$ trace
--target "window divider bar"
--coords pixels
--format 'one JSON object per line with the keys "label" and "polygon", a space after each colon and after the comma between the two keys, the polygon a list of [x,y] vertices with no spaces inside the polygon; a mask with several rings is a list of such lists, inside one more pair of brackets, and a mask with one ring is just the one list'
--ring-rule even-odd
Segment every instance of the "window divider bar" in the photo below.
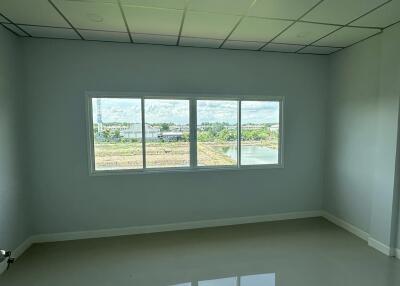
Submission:
{"label": "window divider bar", "polygon": [[239,169],[241,166],[241,102],[243,101],[239,100],[238,101],[238,119],[237,136],[237,153],[238,159],[237,157],[237,162]]}
{"label": "window divider bar", "polygon": [[190,165],[192,168],[197,167],[197,100],[195,99],[190,99],[189,104],[189,130],[190,134],[189,138],[190,144]]}
{"label": "window divider bar", "polygon": [[144,99],[145,98],[141,97],[141,111],[142,129],[142,155],[143,165],[143,169],[146,169],[146,140],[145,121],[145,108]]}

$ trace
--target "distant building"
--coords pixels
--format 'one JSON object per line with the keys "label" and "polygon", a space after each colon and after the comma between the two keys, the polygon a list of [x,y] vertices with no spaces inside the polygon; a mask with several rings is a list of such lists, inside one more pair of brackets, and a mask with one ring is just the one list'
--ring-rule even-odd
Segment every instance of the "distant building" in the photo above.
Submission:
{"label": "distant building", "polygon": [[178,141],[182,139],[183,137],[183,132],[162,132],[162,134],[158,137],[164,141]]}
{"label": "distant building", "polygon": [[269,129],[270,131],[274,132],[278,132],[279,130],[279,124],[274,124],[270,126]]}
{"label": "distant building", "polygon": [[[141,124],[137,123],[129,124],[130,125],[126,128],[121,128],[120,131],[121,137],[129,139],[138,139],[136,140],[142,139],[142,128]],[[157,140],[161,134],[160,129],[152,126],[148,124],[145,125],[146,140]]]}
{"label": "distant building", "polygon": [[264,129],[265,127],[265,125],[261,124],[243,124],[242,126],[242,130],[255,130]]}

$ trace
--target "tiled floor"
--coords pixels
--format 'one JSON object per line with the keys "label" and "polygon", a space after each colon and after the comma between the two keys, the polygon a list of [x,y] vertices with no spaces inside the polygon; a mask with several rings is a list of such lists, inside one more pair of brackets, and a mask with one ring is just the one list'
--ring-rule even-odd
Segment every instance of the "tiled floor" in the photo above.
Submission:
{"label": "tiled floor", "polygon": [[0,285],[58,286],[71,285],[99,286],[108,285],[168,286],[172,285],[189,286],[343,286],[400,286],[400,260],[387,257],[367,246],[365,242],[321,218],[280,222],[264,223],[144,235],[41,244],[32,246],[7,272],[0,276]]}

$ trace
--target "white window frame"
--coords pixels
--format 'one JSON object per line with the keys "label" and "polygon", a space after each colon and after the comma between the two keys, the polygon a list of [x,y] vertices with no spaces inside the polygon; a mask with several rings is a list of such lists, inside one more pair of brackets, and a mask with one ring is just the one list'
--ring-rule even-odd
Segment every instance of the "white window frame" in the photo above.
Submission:
{"label": "white window frame", "polygon": [[[285,100],[284,96],[242,95],[197,94],[187,93],[164,93],[142,92],[86,92],[85,99],[86,99],[87,129],[87,135],[89,175],[95,176],[112,175],[137,174],[176,172],[219,171],[229,171],[236,170],[259,169],[284,168],[284,104]],[[137,169],[95,170],[95,159],[93,129],[93,119],[92,98],[130,98],[141,99],[142,115],[141,113],[142,123],[142,132],[144,132],[145,119],[144,100],[149,99],[189,100],[189,122],[190,134],[189,138],[190,150],[190,165],[183,167],[146,168],[146,143],[145,136],[142,135],[142,148],[143,168]],[[197,100],[233,100],[238,101],[238,157],[236,165],[228,166],[197,166]],[[279,132],[278,155],[278,164],[241,165],[241,101],[272,101],[279,102]]]}

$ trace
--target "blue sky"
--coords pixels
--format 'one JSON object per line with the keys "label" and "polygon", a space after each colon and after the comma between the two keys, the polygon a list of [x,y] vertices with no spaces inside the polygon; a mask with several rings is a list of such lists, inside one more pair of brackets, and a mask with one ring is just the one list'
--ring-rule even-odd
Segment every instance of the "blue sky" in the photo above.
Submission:
{"label": "blue sky", "polygon": [[[171,122],[177,124],[189,124],[189,102],[186,100],[171,100],[147,99],[145,102],[145,114],[147,123]],[[103,122],[117,122],[140,123],[141,119],[141,104],[140,99],[124,98],[103,98],[101,101]],[[198,124],[205,122],[227,122],[233,125],[237,120],[237,101],[205,100],[198,100],[198,111],[197,118]],[[278,123],[279,119],[279,102],[242,101],[242,124],[253,123]],[[97,99],[93,99],[93,116],[94,122],[97,122]]]}

